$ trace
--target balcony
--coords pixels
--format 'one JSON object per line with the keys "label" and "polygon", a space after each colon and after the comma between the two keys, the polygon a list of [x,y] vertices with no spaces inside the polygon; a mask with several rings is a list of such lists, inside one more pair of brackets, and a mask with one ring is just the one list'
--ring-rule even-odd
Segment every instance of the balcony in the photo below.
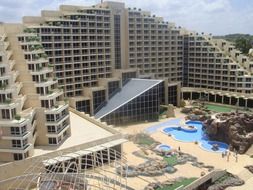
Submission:
{"label": "balcony", "polygon": [[4,45],[5,50],[7,50],[10,44],[10,43],[6,41],[5,40]]}
{"label": "balcony", "polygon": [[32,75],[39,75],[43,74],[52,73],[53,72],[53,68],[51,67],[42,67],[44,68],[40,68],[36,70],[32,71],[31,72]]}
{"label": "balcony", "polygon": [[59,89],[56,89],[49,91],[47,95],[42,95],[40,96],[40,100],[43,100],[54,99],[62,95],[63,95],[63,91]]}
{"label": "balcony", "polygon": [[25,56],[26,55],[35,54],[40,54],[44,53],[44,50],[42,49],[39,49],[35,50],[28,50],[24,51]]}
{"label": "balcony", "polygon": [[9,61],[9,65],[11,71],[12,70],[15,64],[15,62],[16,61],[13,60]]}
{"label": "balcony", "polygon": [[61,113],[64,109],[68,108],[69,105],[63,101],[61,101],[57,102],[58,105],[51,108],[45,110],[45,114],[57,114]]}
{"label": "balcony", "polygon": [[29,137],[32,133],[28,131],[25,131],[24,133],[17,135],[19,134],[14,134],[4,135],[3,134],[1,138],[5,140],[23,140]]}
{"label": "balcony", "polygon": [[60,136],[66,131],[70,128],[70,125],[68,124],[62,127],[60,128],[62,129],[60,129],[55,132],[48,132],[46,136],[49,137],[56,137]]}
{"label": "balcony", "polygon": [[0,102],[0,109],[11,109],[17,107],[21,107],[21,110],[23,106],[25,101],[26,101],[26,96],[19,95],[17,98],[13,99],[7,99],[3,102]]}
{"label": "balcony", "polygon": [[65,114],[60,117],[54,121],[46,121],[46,125],[56,125],[54,126],[59,125],[62,123],[64,123],[62,122],[69,118],[69,114],[67,114],[69,113]]}
{"label": "balcony", "polygon": [[57,80],[53,80],[53,78],[48,78],[43,81],[44,82],[39,82],[35,84],[35,87],[47,87],[53,85],[57,83]]}
{"label": "balcony", "polygon": [[26,60],[27,64],[37,64],[48,63],[48,60],[44,58],[40,58],[38,59],[34,60],[36,59],[30,60]]}
{"label": "balcony", "polygon": [[7,51],[7,60],[9,60],[12,55],[12,51]]}
{"label": "balcony", "polygon": [[19,148],[17,147],[11,147],[3,149],[0,149],[0,152],[13,153],[24,153],[31,149],[32,147],[33,149],[33,145],[29,143],[24,146]]}
{"label": "balcony", "polygon": [[35,114],[35,110],[31,107],[27,109],[20,112],[21,119],[22,118],[28,119],[32,120]]}
{"label": "balcony", "polygon": [[0,75],[0,80],[9,80],[11,78],[12,72],[7,72],[9,73],[4,73]]}
{"label": "balcony", "polygon": [[19,75],[19,72],[17,71],[13,71],[11,72],[13,77],[13,81],[17,81],[16,80]]}

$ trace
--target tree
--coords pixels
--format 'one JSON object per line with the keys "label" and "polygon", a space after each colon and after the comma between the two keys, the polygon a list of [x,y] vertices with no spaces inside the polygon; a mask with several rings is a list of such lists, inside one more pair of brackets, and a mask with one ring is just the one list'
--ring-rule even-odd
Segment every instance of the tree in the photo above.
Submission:
{"label": "tree", "polygon": [[252,48],[251,41],[250,39],[243,38],[240,38],[236,39],[235,43],[236,43],[235,45],[237,49],[238,49],[244,54],[248,54],[250,48]]}

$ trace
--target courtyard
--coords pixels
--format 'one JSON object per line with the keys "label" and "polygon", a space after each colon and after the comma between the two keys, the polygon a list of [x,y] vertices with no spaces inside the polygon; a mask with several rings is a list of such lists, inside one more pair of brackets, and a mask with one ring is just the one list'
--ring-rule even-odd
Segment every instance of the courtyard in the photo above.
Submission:
{"label": "courtyard", "polygon": [[[167,162],[169,166],[172,166],[177,170],[172,173],[164,173],[163,175],[151,176],[144,176],[140,175],[136,177],[128,177],[128,185],[134,189],[141,189],[149,184],[160,182],[167,182],[173,179],[183,177],[182,181],[178,181],[169,186],[171,189],[175,184],[175,188],[184,181],[195,180],[212,171],[212,169],[217,170],[225,170],[244,179],[245,183],[243,186],[234,187],[230,187],[227,189],[247,189],[253,180],[253,174],[247,173],[244,167],[253,163],[252,158],[246,154],[238,155],[237,160],[232,152],[228,161],[227,157],[223,157],[222,153],[229,147],[225,146],[221,146],[221,151],[212,151],[210,145],[204,144],[204,147],[200,147],[203,142],[199,141],[204,139],[197,139],[197,144],[195,138],[191,139],[192,133],[185,134],[177,137],[170,132],[170,134],[163,132],[164,129],[167,129],[173,126],[177,126],[185,122],[186,114],[182,113],[180,108],[175,108],[175,117],[163,119],[157,122],[152,122],[132,125],[115,128],[126,136],[140,134],[145,134],[152,138],[157,143],[156,146],[160,144],[168,146],[163,148],[177,152],[179,148],[181,153],[197,159],[194,163],[187,160],[182,164],[176,164],[179,157],[177,153],[173,156],[166,157],[158,155],[147,147],[152,143],[152,139],[142,138],[138,138],[140,142],[134,142],[130,140],[129,142],[123,144],[123,151],[127,158],[129,166],[137,166],[144,163],[150,159],[160,161],[162,160]],[[185,136],[188,136],[184,139],[176,139]]]}

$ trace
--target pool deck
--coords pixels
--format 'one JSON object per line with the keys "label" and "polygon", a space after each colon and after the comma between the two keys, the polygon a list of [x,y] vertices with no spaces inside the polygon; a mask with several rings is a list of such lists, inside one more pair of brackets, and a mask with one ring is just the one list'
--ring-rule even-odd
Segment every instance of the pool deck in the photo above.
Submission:
{"label": "pool deck", "polygon": [[[236,175],[240,174],[245,170],[244,166],[248,165],[252,165],[253,159],[246,155],[238,155],[238,163],[232,153],[227,162],[227,157],[222,157],[221,153],[215,153],[211,152],[201,149],[198,145],[193,142],[189,143],[177,141],[165,134],[161,132],[162,128],[169,124],[174,125],[178,124],[185,116],[185,114],[182,114],[178,108],[175,111],[175,113],[177,118],[162,119],[161,121],[157,122],[147,123],[132,125],[125,127],[117,127],[118,130],[124,134],[135,134],[141,132],[149,133],[154,139],[162,144],[168,145],[176,149],[180,147],[181,151],[192,155],[197,157],[199,162],[202,162],[206,165],[211,165],[215,167],[215,169],[224,169]],[[166,175],[166,178],[172,178],[176,176],[195,177],[200,177],[200,173],[204,170],[200,168],[193,167],[189,164],[185,164],[187,165],[177,166],[178,171],[174,174]],[[137,157],[132,154],[134,151],[139,150],[138,146],[130,142],[128,142],[123,144],[123,152],[125,153],[129,163],[135,165],[144,161],[142,158]],[[141,187],[143,188],[146,183],[142,181],[135,179],[130,179],[128,182],[129,185],[137,189]],[[250,179],[246,179],[246,185],[253,181],[253,174]],[[155,177],[154,179],[146,178],[145,179],[152,181],[160,180],[160,177]],[[239,188],[243,189],[244,185]],[[152,154],[149,156],[153,156]]]}
{"label": "pool deck", "polygon": [[154,133],[161,129],[165,127],[168,127],[174,125],[180,125],[180,121],[183,119],[179,119],[177,118],[175,119],[170,119],[161,123],[154,125],[152,125],[152,126],[145,129],[145,133],[146,132],[150,134]]}

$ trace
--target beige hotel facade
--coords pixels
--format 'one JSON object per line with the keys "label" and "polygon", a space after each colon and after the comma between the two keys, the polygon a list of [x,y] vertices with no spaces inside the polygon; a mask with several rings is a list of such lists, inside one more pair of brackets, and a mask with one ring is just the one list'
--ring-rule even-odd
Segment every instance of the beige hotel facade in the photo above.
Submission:
{"label": "beige hotel facade", "polygon": [[126,8],[124,3],[114,2],[106,2],[89,7],[83,6],[61,5],[57,11],[41,10],[41,16],[34,17],[24,16],[22,24],[0,24],[0,161],[7,161],[20,160],[33,155],[34,146],[60,146],[65,139],[71,136],[68,106],[94,116],[132,78],[151,79],[160,79],[164,81],[161,88],[160,103],[179,105],[180,99],[197,99],[204,96],[207,101],[253,108],[253,74],[253,61],[248,57],[242,54],[228,41],[214,39],[209,35],[192,32],[165,21],[147,11],[135,8]]}

